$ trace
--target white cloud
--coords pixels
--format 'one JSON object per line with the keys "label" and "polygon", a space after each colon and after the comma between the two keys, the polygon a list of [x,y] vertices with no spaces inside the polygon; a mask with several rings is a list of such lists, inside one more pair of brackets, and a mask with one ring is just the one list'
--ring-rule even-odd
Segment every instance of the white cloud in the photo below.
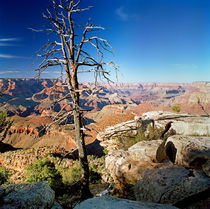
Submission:
{"label": "white cloud", "polygon": [[0,74],[6,74],[13,73],[17,73],[21,71],[18,71],[14,70],[16,71],[8,70],[6,71],[0,71]]}
{"label": "white cloud", "polygon": [[118,18],[119,16],[121,20],[126,21],[128,20],[129,16],[124,10],[124,7],[122,6],[116,9],[116,13],[118,16]]}
{"label": "white cloud", "polygon": [[16,42],[20,41],[20,38],[0,38],[0,46],[13,46],[16,44],[12,43],[10,42]]}
{"label": "white cloud", "polygon": [[0,58],[12,59],[13,58],[23,58],[23,57],[11,55],[9,54],[0,54]]}
{"label": "white cloud", "polygon": [[5,42],[18,41],[21,39],[17,38],[0,38],[0,42]]}
{"label": "white cloud", "polygon": [[134,20],[138,20],[140,19],[140,15],[136,13],[129,13],[125,11],[125,7],[123,6],[120,7],[115,10],[116,15],[123,21]]}

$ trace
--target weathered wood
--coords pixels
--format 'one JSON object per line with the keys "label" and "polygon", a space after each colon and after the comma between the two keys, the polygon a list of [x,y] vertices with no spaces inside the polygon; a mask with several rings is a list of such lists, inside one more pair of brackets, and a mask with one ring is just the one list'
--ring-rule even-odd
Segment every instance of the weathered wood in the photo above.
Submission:
{"label": "weathered wood", "polygon": [[[89,19],[83,31],[80,35],[81,37],[79,44],[76,40],[75,35],[76,25],[74,15],[90,9],[92,7],[83,8],[79,8],[80,1],[75,2],[75,0],[59,0],[58,2],[55,0],[51,0],[52,2],[51,10],[47,10],[47,13],[42,15],[50,22],[51,27],[49,27],[41,30],[31,29],[36,32],[45,31],[55,34],[60,40],[60,44],[57,40],[49,41],[38,50],[37,54],[41,61],[38,67],[39,76],[46,68],[56,66],[63,66],[65,70],[67,86],[68,86],[69,94],[62,99],[57,100],[60,101],[70,96],[72,100],[72,104],[73,108],[72,112],[67,112],[63,114],[58,113],[54,119],[57,121],[62,120],[59,118],[61,115],[63,120],[71,114],[73,115],[74,119],[76,141],[79,157],[82,177],[81,181],[82,197],[85,199],[91,196],[89,188],[89,170],[86,150],[83,130],[84,130],[79,98],[80,98],[80,94],[83,90],[79,89],[78,78],[78,73],[85,72],[94,72],[96,80],[98,76],[109,81],[109,71],[105,67],[109,66],[115,70],[118,70],[113,61],[108,63],[103,61],[103,51],[113,52],[113,50],[108,41],[102,38],[91,34],[99,30],[104,30],[102,26],[93,25]],[[91,56],[86,50],[88,45],[94,47],[97,53],[97,57]],[[85,70],[79,70],[80,67],[85,67]]]}

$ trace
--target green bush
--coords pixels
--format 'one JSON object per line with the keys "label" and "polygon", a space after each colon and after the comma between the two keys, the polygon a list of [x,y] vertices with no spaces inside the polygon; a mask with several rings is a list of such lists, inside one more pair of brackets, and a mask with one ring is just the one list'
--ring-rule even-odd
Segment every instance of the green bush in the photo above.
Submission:
{"label": "green bush", "polygon": [[103,152],[106,156],[108,154],[108,150],[105,148],[104,147]]}
{"label": "green bush", "polygon": [[118,146],[119,149],[127,150],[130,147],[138,142],[142,141],[147,140],[147,139],[143,131],[138,131],[136,135],[135,135],[131,133],[124,134],[120,136],[117,138]]}
{"label": "green bush", "polygon": [[8,175],[9,173],[7,169],[3,167],[1,167],[0,170],[0,185],[5,184],[8,180],[9,175],[8,177]]}
{"label": "green bush", "polygon": [[98,171],[98,169],[96,165],[91,165],[90,163],[89,168],[90,175],[89,178],[89,182],[93,184],[96,184],[101,183],[101,175]]}
{"label": "green bush", "polygon": [[161,138],[161,135],[164,130],[164,128],[152,127],[150,124],[147,128],[146,140],[156,140]]}
{"label": "green bush", "polygon": [[[145,141],[156,140],[161,138],[161,134],[163,133],[164,129],[164,128],[153,127],[150,125],[146,128],[148,129],[144,132],[140,130],[138,131],[136,135],[132,134],[133,133],[128,133],[120,136],[119,135],[117,139],[118,147],[119,149],[128,150],[128,148],[137,143],[141,141]],[[172,130],[168,130],[170,131],[166,133],[164,137],[164,139],[168,138],[170,136],[175,134],[176,133]]]}
{"label": "green bush", "polygon": [[0,115],[0,132],[3,131],[4,128],[7,124],[6,117],[7,119],[7,111],[3,111],[5,112],[1,112]]}
{"label": "green bush", "polygon": [[[105,169],[104,162],[105,161],[104,157],[100,158],[98,158],[95,156],[88,156],[89,166],[90,177],[89,178],[90,183],[95,184],[96,184],[101,182],[101,176],[104,169]],[[79,161],[75,161],[73,166],[69,168],[65,168],[59,167],[59,169],[61,173],[63,178],[63,182],[65,185],[69,185],[73,183],[74,182],[79,181],[81,178],[81,173]]]}
{"label": "green bush", "polygon": [[181,110],[180,104],[177,104],[172,106],[172,110],[177,113],[179,113]]}
{"label": "green bush", "polygon": [[27,166],[27,174],[26,172],[27,178],[27,182],[31,183],[33,182],[37,182],[44,181],[48,183],[55,192],[60,190],[61,189],[63,185],[61,173],[56,169],[54,163],[53,163],[48,160],[38,160],[32,164]]}
{"label": "green bush", "polygon": [[79,161],[75,161],[74,165],[70,168],[59,168],[60,171],[62,175],[63,181],[64,184],[67,185],[72,184],[72,183],[80,180],[81,178],[81,172],[80,168]]}

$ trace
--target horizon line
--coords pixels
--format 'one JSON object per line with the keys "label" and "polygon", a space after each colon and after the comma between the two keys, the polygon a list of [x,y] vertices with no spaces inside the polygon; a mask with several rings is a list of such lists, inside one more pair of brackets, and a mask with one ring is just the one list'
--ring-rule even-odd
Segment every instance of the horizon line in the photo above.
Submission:
{"label": "horizon line", "polygon": [[[172,81],[174,82],[162,81],[140,81],[138,82],[134,81],[130,81],[126,82],[128,81],[121,82],[117,81],[119,82],[108,83],[110,82],[97,82],[100,84],[107,84],[111,85],[116,84],[133,84],[137,83],[135,84],[148,83],[165,83],[163,84],[171,83],[169,84],[175,83],[173,84],[177,83],[182,84],[199,83],[210,83],[210,81],[198,81],[184,82],[180,82],[176,81],[178,82]],[[7,77],[0,77],[0,80],[10,80],[8,79],[13,80],[25,80],[29,79],[34,80],[60,80],[62,79],[54,78],[42,78],[28,77],[23,78],[19,77],[15,78]],[[82,81],[78,83],[89,83],[93,84],[95,82],[93,81]]]}

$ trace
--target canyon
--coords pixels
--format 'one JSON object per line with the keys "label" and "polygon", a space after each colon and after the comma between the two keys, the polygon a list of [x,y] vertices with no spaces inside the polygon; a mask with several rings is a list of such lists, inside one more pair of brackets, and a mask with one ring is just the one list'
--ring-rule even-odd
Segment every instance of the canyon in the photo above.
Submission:
{"label": "canyon", "polygon": [[[86,144],[90,144],[95,142],[98,133],[107,127],[131,120],[136,116],[140,116],[145,112],[162,110],[174,112],[172,106],[178,106],[179,113],[184,113],[198,115],[210,115],[210,82],[196,82],[188,84],[174,83],[128,83],[100,84],[101,88],[97,93],[87,88],[93,89],[94,83],[83,82],[79,87],[87,90],[81,93],[81,107],[84,111],[84,122],[86,126]],[[3,94],[0,100],[0,111],[7,111],[11,125],[1,135],[4,143],[11,145],[16,148],[22,148],[46,146],[51,146],[53,145],[62,147],[68,151],[76,147],[74,139],[74,129],[71,124],[72,120],[71,117],[66,124],[53,124],[49,129],[46,134],[41,135],[39,131],[53,122],[53,118],[62,107],[66,112],[72,109],[70,102],[72,101],[68,98],[56,103],[55,101],[62,98],[68,91],[64,81],[50,79],[0,79],[0,90]]]}
{"label": "canyon", "polygon": [[[93,157],[97,156],[96,161],[104,163],[104,169],[101,175],[103,183],[114,182],[114,188],[110,194],[114,196],[116,191],[120,197],[133,198],[139,202],[130,200],[129,204],[137,205],[137,209],[142,201],[148,201],[165,209],[168,203],[177,206],[188,204],[188,198],[193,195],[198,199],[200,194],[209,192],[209,143],[210,125],[209,121],[210,107],[210,82],[196,82],[189,84],[167,83],[130,83],[100,84],[100,90],[95,93],[93,83],[80,83],[80,89],[86,90],[81,95],[81,109],[84,113],[84,120],[85,142],[90,166],[96,165]],[[72,110],[70,98],[61,99],[68,91],[64,82],[47,79],[0,79],[0,88],[2,95],[0,99],[0,112],[8,111],[7,124],[0,134],[1,139],[0,160],[0,165],[10,171],[10,181],[21,184],[25,178],[27,165],[33,163],[46,157],[58,167],[62,165],[64,169],[69,169],[74,165],[77,154],[73,122],[72,117],[59,124],[53,122],[54,117],[59,111],[68,112]],[[180,197],[178,186],[180,181],[175,181],[177,177],[183,182],[181,186],[184,197]],[[201,204],[209,206],[209,199],[204,196],[204,203],[196,200],[196,204]],[[163,132],[169,126],[168,134],[172,134],[163,139]],[[125,188],[130,185],[134,185],[134,191]],[[158,194],[149,191],[158,190]],[[189,183],[197,186],[188,187]],[[130,137],[128,141],[124,141],[126,137]],[[117,203],[124,199],[116,199]],[[169,180],[167,173],[171,172]],[[166,178],[166,184],[162,185]],[[198,188],[196,182],[200,182]],[[135,141],[139,137],[139,142]],[[64,155],[65,160],[61,160]],[[158,186],[153,188],[153,184]],[[151,197],[147,195],[151,193]],[[158,205],[160,203],[165,205]]]}
{"label": "canyon", "polygon": [[[80,101],[81,107],[85,110],[93,112],[101,110],[105,105],[120,104],[126,104],[130,106],[136,106],[136,111],[144,109],[143,104],[149,104],[150,108],[160,107],[163,108],[169,108],[175,104],[180,104],[182,112],[187,112],[194,114],[205,114],[210,112],[210,82],[197,82],[185,84],[179,83],[124,83],[104,84],[106,83],[99,84],[102,88],[97,93],[87,88],[93,89],[94,84],[92,83],[84,82],[79,86],[85,90],[82,92]],[[25,117],[34,114],[40,115],[41,114],[47,114],[47,112],[57,112],[67,103],[72,101],[68,98],[57,103],[55,101],[62,98],[68,91],[64,81],[49,79],[0,79],[0,91],[4,93],[0,100],[0,111],[7,110],[9,115],[17,115]],[[71,109],[71,104],[64,107],[67,111]]]}

